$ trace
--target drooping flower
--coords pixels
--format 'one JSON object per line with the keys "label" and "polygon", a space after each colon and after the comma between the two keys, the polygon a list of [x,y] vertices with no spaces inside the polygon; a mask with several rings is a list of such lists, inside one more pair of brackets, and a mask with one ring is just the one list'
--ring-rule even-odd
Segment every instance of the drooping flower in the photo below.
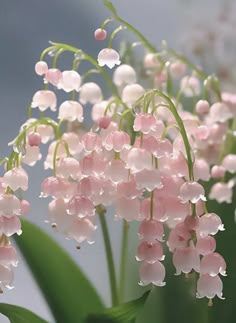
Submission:
{"label": "drooping flower", "polygon": [[120,59],[119,55],[117,51],[111,48],[105,48],[101,50],[98,55],[98,65],[102,67],[106,65],[107,66],[111,69],[116,65],[120,65],[121,62]]}

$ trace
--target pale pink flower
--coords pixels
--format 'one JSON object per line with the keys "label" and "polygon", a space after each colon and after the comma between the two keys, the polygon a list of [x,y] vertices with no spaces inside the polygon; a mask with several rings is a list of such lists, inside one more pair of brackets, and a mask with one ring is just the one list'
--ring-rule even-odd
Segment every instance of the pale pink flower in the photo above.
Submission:
{"label": "pale pink flower", "polygon": [[182,202],[185,203],[189,201],[193,203],[197,203],[200,200],[206,201],[205,192],[203,186],[196,182],[185,182],[180,188],[179,196]]}
{"label": "pale pink flower", "polygon": [[208,101],[204,100],[199,100],[197,103],[195,108],[197,113],[200,115],[204,115],[208,114],[210,109],[210,105],[209,105]]}
{"label": "pale pink flower", "polygon": [[140,203],[139,198],[129,199],[125,197],[120,197],[122,198],[117,199],[115,203],[115,217],[119,219],[125,219],[126,221],[130,221],[137,220],[139,215]]}
{"label": "pale pink flower", "polygon": [[94,104],[98,103],[102,101],[103,95],[101,89],[96,83],[92,82],[88,82],[88,83],[83,84],[80,89],[80,96],[79,100],[82,104],[86,104],[89,103]]}
{"label": "pale pink flower", "polygon": [[141,113],[137,115],[134,120],[134,126],[133,124],[134,131],[140,131],[145,134],[147,134],[151,132],[151,131],[155,131],[156,127],[156,118],[151,114],[143,113]]}
{"label": "pale pink flower", "polygon": [[54,228],[55,225],[59,230],[63,232],[71,225],[74,219],[75,218],[67,213],[68,204],[66,200],[62,198],[57,198],[59,199],[54,199],[49,203],[48,208],[48,220]]}
{"label": "pale pink flower", "polygon": [[98,151],[101,149],[102,145],[102,140],[99,135],[91,131],[86,133],[85,133],[82,138],[81,143],[82,141],[83,149],[87,152],[91,152],[95,150]]}
{"label": "pale pink flower", "polygon": [[177,249],[187,247],[187,243],[191,237],[191,232],[190,232],[185,224],[186,223],[178,223],[175,228],[172,229],[170,233],[168,238],[167,245],[168,246],[170,251],[173,252]]}
{"label": "pale pink flower", "polygon": [[226,170],[225,169],[223,166],[214,165],[211,170],[211,177],[215,179],[220,179],[224,178]]}
{"label": "pale pink flower", "polygon": [[217,234],[218,231],[222,231],[224,230],[224,226],[222,223],[221,219],[217,214],[213,213],[207,213],[205,214],[199,218],[199,225],[197,229],[197,232],[200,237],[206,237],[209,235],[213,235]]}
{"label": "pale pink flower", "polygon": [[102,67],[106,65],[107,66],[111,69],[116,65],[120,65],[121,62],[120,59],[119,55],[117,51],[111,48],[105,48],[101,50],[98,55],[98,58],[97,58],[99,66],[103,66]]}
{"label": "pale pink flower", "polygon": [[5,217],[6,216],[1,216],[0,221],[0,232],[1,236],[3,234],[9,237],[16,233],[17,235],[21,235],[22,233],[21,226],[21,222],[18,217],[19,216],[14,215],[9,218]]}
{"label": "pale pink flower", "polygon": [[230,203],[232,202],[232,198],[233,192],[231,185],[230,185],[227,183],[215,183],[211,188],[209,195],[209,199],[213,200],[214,199],[219,203],[224,203],[222,202]]}
{"label": "pale pink flower", "polygon": [[149,220],[151,217],[151,209],[152,209],[152,219],[157,220],[161,222],[165,222],[167,218],[165,212],[165,207],[161,200],[156,198],[153,199],[153,203],[152,208],[151,208],[151,200],[149,197],[148,199],[144,199],[141,203],[140,210],[140,218],[143,220]]}
{"label": "pale pink flower", "polygon": [[50,68],[50,70],[49,68],[45,74],[44,82],[46,83],[50,83],[55,86],[57,86],[62,76],[62,72],[59,69],[55,68]]}
{"label": "pale pink flower", "polygon": [[177,248],[174,253],[173,256],[173,263],[176,269],[176,275],[180,275],[181,273],[182,272],[186,274],[191,272],[193,270],[197,272],[201,271],[200,270],[200,258],[195,247],[194,247],[193,243],[190,243],[190,246],[185,248]]}
{"label": "pale pink flower", "polygon": [[189,97],[196,96],[200,95],[201,89],[201,87],[200,82],[198,78],[194,76],[184,76],[181,80],[180,87],[186,97]]}
{"label": "pale pink flower", "polygon": [[140,224],[139,231],[139,238],[150,243],[156,242],[157,240],[161,242],[163,241],[164,229],[163,224],[160,222],[156,220],[145,220]]}
{"label": "pale pink flower", "polygon": [[56,164],[56,170],[57,176],[65,179],[69,179],[71,178],[74,180],[78,179],[80,176],[80,166],[79,161],[72,157],[66,157],[59,159]]}
{"label": "pale pink flower", "polygon": [[94,205],[98,205],[100,201],[100,198],[104,190],[103,187],[103,181],[93,176],[89,176],[80,180],[78,184],[77,191],[80,195],[88,197],[93,203]]}
{"label": "pale pink flower", "polygon": [[140,148],[133,148],[128,152],[127,161],[127,167],[134,173],[136,173],[145,169],[149,169],[149,170],[153,168],[152,163],[152,157],[151,153],[150,153],[144,149]]}
{"label": "pale pink flower", "polygon": [[[98,103],[97,103],[92,107],[91,116],[91,117],[94,122],[98,122],[100,119],[104,117],[106,109],[109,103],[109,101],[102,101]],[[113,115],[113,111],[115,106],[114,104],[111,104],[110,109],[107,110],[106,116],[112,117],[111,116]]]}
{"label": "pale pink flower", "polygon": [[37,132],[30,132],[28,135],[27,139],[28,139],[29,146],[34,147],[32,146],[36,146],[36,147],[40,145],[42,140],[41,137],[41,135]]}
{"label": "pale pink flower", "polygon": [[21,167],[15,167],[5,173],[3,177],[2,185],[6,187],[10,187],[13,191],[15,191],[20,188],[25,191],[28,189],[28,175],[26,171]]}
{"label": "pale pink flower", "polygon": [[223,291],[223,284],[219,276],[218,275],[213,277],[208,274],[203,274],[205,275],[200,275],[200,276],[197,282],[197,290],[196,297],[199,298],[208,297],[206,298],[212,299],[216,296],[217,296],[221,299],[225,299],[223,297],[222,289]]}
{"label": "pale pink flower", "polygon": [[87,240],[88,243],[91,244],[94,242],[93,237],[94,231],[96,230],[97,226],[94,225],[93,222],[86,218],[81,218],[83,219],[78,218],[74,218],[73,222],[71,224],[67,229],[66,231],[66,235],[69,239],[73,239],[78,243],[80,243],[84,241],[85,240]]}
{"label": "pale pink flower", "polygon": [[68,214],[75,215],[79,217],[80,218],[89,217],[87,216],[91,217],[95,215],[95,209],[93,204],[90,199],[84,196],[76,195],[75,196],[71,198],[68,202],[68,206],[67,210]]}
{"label": "pale pink flower", "polygon": [[42,110],[42,112],[48,109],[49,107],[51,110],[52,111],[56,111],[57,99],[55,93],[51,91],[47,90],[41,90],[39,91],[38,91],[34,94],[31,105],[32,108],[36,108],[38,107],[41,112]]}
{"label": "pale pink flower", "polygon": [[45,125],[41,124],[37,126],[37,132],[40,134],[42,143],[46,144],[46,143],[54,138],[54,131],[53,127],[52,127],[48,125]]}
{"label": "pale pink flower", "polygon": [[106,39],[107,35],[107,33],[105,29],[103,29],[99,28],[95,30],[94,34],[94,38],[97,40],[102,41]]}
{"label": "pale pink flower", "polygon": [[42,61],[40,61],[36,63],[35,66],[35,70],[36,74],[40,76],[45,75],[48,70],[48,66],[46,62]]}
{"label": "pale pink flower", "polygon": [[101,156],[95,155],[93,152],[93,155],[88,155],[83,157],[80,161],[80,168],[82,175],[87,176],[99,176],[104,174],[107,163],[103,161],[100,157]]}
{"label": "pale pink flower", "polygon": [[163,261],[165,257],[163,254],[163,248],[161,244],[162,243],[157,242],[153,243],[147,243],[146,241],[142,241],[139,245],[137,251],[136,261],[145,261],[149,263],[154,263],[159,260],[159,261]]}
{"label": "pale pink flower", "polygon": [[0,214],[8,218],[12,217],[15,213],[15,215],[20,215],[21,209],[21,204],[19,200],[15,195],[9,194],[1,194],[0,197]]}
{"label": "pale pink flower", "polygon": [[23,199],[22,201],[21,199],[21,214],[24,215],[28,213],[29,213],[30,209],[30,204],[27,200]]}
{"label": "pale pink flower", "polygon": [[207,237],[199,238],[197,239],[196,248],[196,249],[199,254],[204,256],[210,254],[214,252],[216,248],[216,242],[214,238],[210,236],[205,236]]}
{"label": "pale pink flower", "polygon": [[83,122],[83,108],[81,104],[75,101],[65,101],[60,105],[58,118],[61,120],[65,120],[71,122],[75,121],[76,120],[79,122]]}
{"label": "pale pink flower", "polygon": [[74,156],[75,155],[79,154],[82,150],[82,145],[79,139],[79,136],[75,133],[71,132],[67,132],[62,135],[61,139],[67,143],[69,148],[70,154]]}
{"label": "pale pink flower", "polygon": [[62,76],[57,86],[59,90],[60,89],[61,89],[68,93],[68,92],[75,91],[79,91],[81,83],[81,78],[78,72],[77,72],[73,70],[67,70],[69,71],[64,71],[62,72]]}
{"label": "pale pink flower", "polygon": [[232,112],[230,110],[226,104],[221,102],[215,102],[210,108],[210,118],[212,121],[213,122],[218,122],[223,123],[232,118],[233,116]]}
{"label": "pale pink flower", "polygon": [[151,169],[153,170],[148,169],[144,169],[136,173],[135,174],[135,178],[137,185],[138,188],[140,189],[144,189],[144,188],[149,191],[153,191],[156,187],[158,189],[163,187],[163,184],[162,184],[160,171],[157,169]]}
{"label": "pale pink flower", "polygon": [[13,283],[14,275],[12,269],[4,266],[0,265],[0,288],[5,287],[9,289],[11,289],[13,288],[12,283]]}
{"label": "pale pink flower", "polygon": [[125,86],[122,92],[122,100],[126,103],[132,105],[143,95],[145,91],[143,87],[141,85],[137,84],[131,84]]}
{"label": "pale pink flower", "polygon": [[128,134],[126,132],[122,131],[113,131],[109,133],[104,140],[104,147],[108,150],[115,150],[116,152],[120,152],[127,146],[129,146],[130,142],[130,138]]}
{"label": "pale pink flower", "polygon": [[222,162],[222,166],[226,169],[225,170],[233,174],[236,173],[236,154],[229,154],[225,156]]}
{"label": "pale pink flower", "polygon": [[169,69],[170,73],[173,78],[178,78],[180,77],[185,73],[186,69],[186,65],[180,61],[175,61],[171,63]]}
{"label": "pale pink flower", "polygon": [[128,179],[129,172],[127,168],[124,167],[126,166],[125,162],[119,159],[120,160],[111,160],[108,164],[105,170],[105,176],[108,180],[109,179],[116,184],[120,182],[125,181]]}
{"label": "pale pink flower", "polygon": [[195,160],[193,169],[194,173],[194,177],[196,181],[200,180],[207,181],[210,179],[210,169],[209,165],[204,159],[196,158]]}
{"label": "pale pink flower", "polygon": [[136,197],[141,197],[142,193],[142,190],[137,188],[135,177],[131,175],[127,181],[122,181],[118,183],[117,188],[117,196],[118,198],[123,197],[125,197],[129,199],[132,199]]}
{"label": "pale pink flower", "polygon": [[27,165],[32,166],[34,166],[38,160],[39,161],[42,157],[40,150],[38,146],[34,146],[26,145],[26,149],[25,153],[22,157],[22,162]]}
{"label": "pale pink flower", "polygon": [[41,187],[41,193],[40,197],[47,197],[49,196],[57,198],[67,198],[73,196],[75,192],[76,188],[75,184],[73,182],[69,182],[65,180],[58,177],[50,176],[52,177],[48,177],[42,182]]}
{"label": "pale pink flower", "polygon": [[147,262],[144,262],[141,264],[139,273],[140,275],[140,280],[139,284],[142,286],[145,286],[151,283],[157,286],[165,286],[166,283],[164,282],[165,276],[165,268],[161,262],[158,261],[152,264],[151,264]]}
{"label": "pale pink flower", "polygon": [[0,246],[0,265],[3,266],[8,267],[12,266],[16,267],[18,263],[16,250],[10,245],[5,245],[7,246]]}
{"label": "pale pink flower", "polygon": [[147,68],[156,68],[160,67],[160,63],[157,57],[157,54],[153,53],[147,53],[144,57],[144,67]]}
{"label": "pale pink flower", "polygon": [[136,77],[136,72],[132,66],[125,64],[123,64],[116,68],[116,69],[113,75],[113,81],[116,86],[124,86],[124,85],[136,83],[137,75]]}
{"label": "pale pink flower", "polygon": [[226,276],[226,265],[225,261],[221,255],[215,252],[206,255],[201,259],[200,268],[201,275],[202,274],[208,274],[211,276],[215,276],[219,274]]}
{"label": "pale pink flower", "polygon": [[168,224],[170,227],[170,223],[174,223],[176,224],[183,221],[187,215],[188,213],[188,204],[186,203],[182,203],[179,198],[175,197],[167,197],[166,195],[166,198],[162,198],[163,203],[164,203],[166,214],[167,219],[169,219]]}

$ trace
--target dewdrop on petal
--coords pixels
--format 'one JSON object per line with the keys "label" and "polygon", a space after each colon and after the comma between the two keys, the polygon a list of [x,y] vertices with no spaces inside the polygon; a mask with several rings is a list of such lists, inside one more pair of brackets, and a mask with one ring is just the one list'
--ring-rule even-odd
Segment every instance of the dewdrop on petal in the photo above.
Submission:
{"label": "dewdrop on petal", "polygon": [[106,65],[107,66],[111,69],[116,65],[120,65],[121,62],[120,59],[119,55],[117,51],[111,48],[104,48],[99,52],[97,60],[98,60],[98,65],[102,67]]}

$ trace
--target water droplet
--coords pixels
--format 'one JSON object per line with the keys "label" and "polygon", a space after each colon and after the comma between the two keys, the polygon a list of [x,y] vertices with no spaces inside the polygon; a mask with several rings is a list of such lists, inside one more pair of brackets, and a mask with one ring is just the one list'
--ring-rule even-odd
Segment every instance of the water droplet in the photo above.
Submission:
{"label": "water droplet", "polygon": [[48,52],[48,56],[53,57],[55,56],[58,51],[58,49],[54,48],[56,49],[52,49],[52,50]]}

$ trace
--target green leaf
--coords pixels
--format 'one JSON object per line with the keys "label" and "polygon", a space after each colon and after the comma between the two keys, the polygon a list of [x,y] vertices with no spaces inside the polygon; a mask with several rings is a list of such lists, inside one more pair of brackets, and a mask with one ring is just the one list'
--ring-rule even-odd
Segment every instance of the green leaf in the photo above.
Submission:
{"label": "green leaf", "polygon": [[41,318],[32,312],[27,309],[17,306],[8,304],[0,303],[0,313],[1,313],[7,317],[10,321],[12,323],[48,323],[47,321]]}
{"label": "green leaf", "polygon": [[22,224],[23,234],[15,239],[18,246],[26,260],[38,284],[41,289],[48,304],[57,322],[62,323],[82,322],[88,314],[97,312],[103,308],[102,302],[91,284],[68,254],[53,240],[45,233],[35,225],[22,219]]}
{"label": "green leaf", "polygon": [[149,291],[148,291],[140,298],[123,304],[112,308],[107,309],[101,313],[94,315],[90,315],[85,322],[86,323],[95,323],[93,322],[100,323],[130,323],[135,322],[135,320],[140,310],[148,297]]}
{"label": "green leaf", "polygon": [[107,0],[104,0],[104,4],[108,9],[109,10],[115,15],[113,16],[117,16],[117,11],[111,2]]}

